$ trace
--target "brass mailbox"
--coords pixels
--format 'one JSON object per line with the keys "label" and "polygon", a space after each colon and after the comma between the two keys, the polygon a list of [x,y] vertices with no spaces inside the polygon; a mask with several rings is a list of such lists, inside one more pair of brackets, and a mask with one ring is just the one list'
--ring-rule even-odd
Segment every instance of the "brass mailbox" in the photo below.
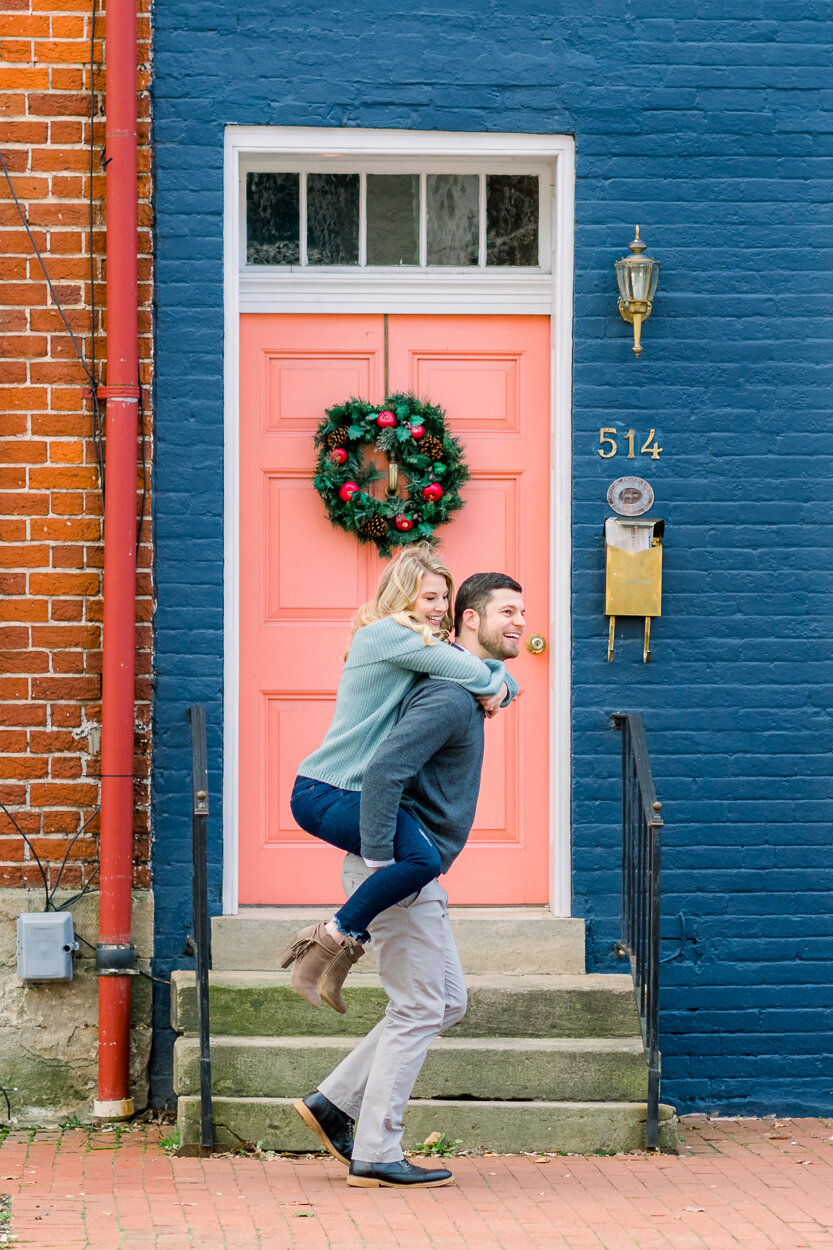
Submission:
{"label": "brass mailbox", "polygon": [[612,661],[614,657],[615,616],[642,616],[645,620],[643,662],[650,662],[650,620],[661,615],[662,551],[663,521],[646,518],[631,518],[615,517],[606,519],[604,532],[606,548],[605,611],[609,618],[608,660]]}

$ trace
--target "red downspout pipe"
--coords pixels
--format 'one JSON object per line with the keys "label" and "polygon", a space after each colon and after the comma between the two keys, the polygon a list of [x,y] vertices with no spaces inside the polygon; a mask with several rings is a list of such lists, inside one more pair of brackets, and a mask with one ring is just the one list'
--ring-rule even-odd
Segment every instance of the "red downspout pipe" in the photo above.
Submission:
{"label": "red downspout pipe", "polygon": [[125,1118],[134,1112],[129,1092],[131,969],[135,962],[131,936],[134,722],[138,363],[137,286],[137,26],[134,0],[108,0],[106,14],[106,184],[107,316],[106,493],[104,528],[104,582],[100,879],[100,933],[96,959],[99,976],[99,1076],[95,1115],[107,1118]]}

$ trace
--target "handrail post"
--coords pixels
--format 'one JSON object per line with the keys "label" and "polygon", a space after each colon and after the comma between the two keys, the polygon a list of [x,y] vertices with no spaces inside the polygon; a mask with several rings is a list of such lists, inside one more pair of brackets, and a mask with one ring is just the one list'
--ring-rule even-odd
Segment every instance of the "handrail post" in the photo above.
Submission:
{"label": "handrail post", "polygon": [[661,894],[661,805],[656,796],[642,718],[638,713],[615,713],[611,719],[622,735],[622,936],[616,947],[617,954],[629,960],[648,1073],[648,1093],[645,1138],[647,1150],[658,1150],[658,1127],[661,1069],[659,1046],[659,985]]}
{"label": "handrail post", "polygon": [[660,1087],[660,1060],[658,1040],[659,1022],[659,980],[661,901],[661,833],[662,823],[659,819],[661,804],[656,800],[651,804],[659,824],[648,825],[649,845],[649,902],[650,908],[648,954],[649,983],[647,997],[653,1008],[650,1014],[648,1044],[649,1086],[649,1113],[646,1125],[646,1145],[649,1150],[658,1148],[658,1111]]}
{"label": "handrail post", "polygon": [[200,1152],[210,1152],[213,1146],[209,1012],[210,928],[208,913],[206,832],[209,809],[206,728],[206,713],[203,705],[189,707],[192,747],[192,932],[190,944],[195,957],[196,975],[196,995],[199,1035],[200,1111]]}

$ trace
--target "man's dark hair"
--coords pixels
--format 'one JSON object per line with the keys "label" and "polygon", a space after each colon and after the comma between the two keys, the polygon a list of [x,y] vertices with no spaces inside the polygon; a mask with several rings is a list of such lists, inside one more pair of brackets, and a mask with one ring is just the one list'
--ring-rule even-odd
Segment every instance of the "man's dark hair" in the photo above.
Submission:
{"label": "man's dark hair", "polygon": [[460,586],[456,594],[454,622],[455,632],[459,633],[463,622],[462,618],[465,611],[470,609],[476,611],[482,618],[493,591],[505,589],[522,594],[522,586],[507,574],[493,572],[472,574]]}

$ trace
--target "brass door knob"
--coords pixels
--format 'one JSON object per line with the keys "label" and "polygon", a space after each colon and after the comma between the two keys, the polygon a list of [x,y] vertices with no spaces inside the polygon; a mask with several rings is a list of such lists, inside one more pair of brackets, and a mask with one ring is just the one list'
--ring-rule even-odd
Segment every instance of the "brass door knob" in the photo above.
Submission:
{"label": "brass door knob", "polygon": [[527,639],[526,644],[527,649],[533,654],[537,655],[542,653],[546,647],[546,641],[544,637],[540,635],[534,634]]}

